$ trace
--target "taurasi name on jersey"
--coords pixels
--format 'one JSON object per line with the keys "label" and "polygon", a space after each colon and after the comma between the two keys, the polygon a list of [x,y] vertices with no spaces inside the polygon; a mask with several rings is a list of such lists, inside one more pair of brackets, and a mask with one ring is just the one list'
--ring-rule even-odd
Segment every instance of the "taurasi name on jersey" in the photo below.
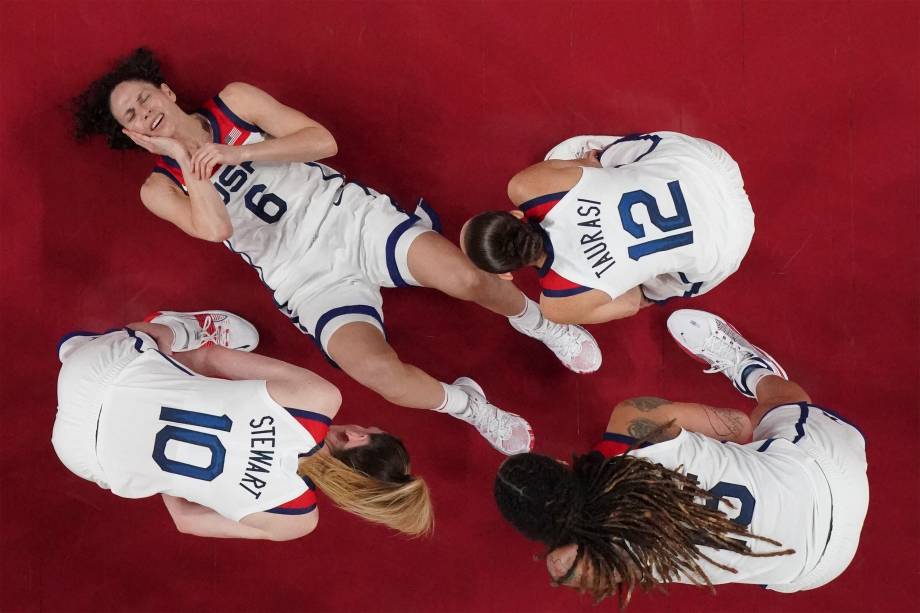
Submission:
{"label": "taurasi name on jersey", "polygon": [[[271,472],[271,468],[274,455],[275,435],[274,419],[270,416],[263,416],[258,421],[254,419],[248,423],[251,429],[250,450],[246,471],[238,484],[257,499],[261,496],[261,490],[267,485],[267,481],[256,476],[252,473],[260,473],[266,475]],[[260,447],[269,447],[272,449],[265,449]],[[264,426],[271,426],[267,430]]]}
{"label": "taurasi name on jersey", "polygon": [[[584,253],[592,269],[607,264],[603,269],[593,271],[598,279],[616,263],[606,245],[600,224],[600,206],[578,206],[577,212],[580,217],[591,218],[577,224],[584,228],[595,228],[597,232],[583,231],[580,238],[580,244],[585,247]],[[600,202],[579,198],[577,202],[584,202],[593,205],[600,205]],[[600,256],[595,262],[591,261],[598,256]]]}

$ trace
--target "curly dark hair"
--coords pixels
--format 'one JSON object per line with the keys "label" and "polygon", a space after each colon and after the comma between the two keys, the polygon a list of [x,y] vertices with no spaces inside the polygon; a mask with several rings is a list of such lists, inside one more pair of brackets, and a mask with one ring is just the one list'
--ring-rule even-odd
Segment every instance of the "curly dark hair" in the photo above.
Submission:
{"label": "curly dark hair", "polygon": [[159,87],[164,81],[159,62],[149,48],[140,47],[127,56],[118,60],[114,68],[94,81],[80,94],[72,99],[72,110],[74,118],[74,136],[79,142],[97,134],[105,136],[108,146],[113,149],[125,149],[138,148],[136,144],[122,132],[122,128],[111,113],[110,106],[110,96],[117,85],[126,81],[144,81]]}
{"label": "curly dark hair", "polygon": [[790,549],[755,554],[740,538],[759,540],[781,549],[781,544],[771,539],[751,534],[747,528],[731,521],[721,512],[698,502],[715,498],[685,475],[645,459],[624,455],[604,459],[597,451],[574,458],[572,469],[548,457],[535,454],[522,454],[507,459],[500,469],[494,485],[494,494],[502,515],[526,537],[544,543],[547,555],[554,549],[571,544],[577,545],[577,555],[566,573],[554,580],[555,585],[572,581],[581,562],[584,570],[576,580],[581,591],[590,593],[598,602],[615,594],[620,608],[627,606],[636,586],[646,591],[684,576],[697,585],[713,587],[700,564],[701,559],[730,572],[735,570],[704,554],[697,547],[708,547],[727,550],[746,556],[767,557],[795,553]]}

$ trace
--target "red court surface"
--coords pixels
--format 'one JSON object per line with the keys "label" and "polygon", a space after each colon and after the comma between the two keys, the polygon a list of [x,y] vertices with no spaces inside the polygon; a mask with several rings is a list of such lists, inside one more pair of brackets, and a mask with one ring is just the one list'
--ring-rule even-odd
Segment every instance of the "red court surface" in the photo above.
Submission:
{"label": "red court surface", "polygon": [[[191,108],[235,79],[254,83],[329,127],[341,150],[328,164],[407,203],[424,194],[440,212],[451,240],[474,211],[506,207],[506,180],[567,136],[675,129],[718,142],[738,160],[758,219],[753,245],[740,270],[717,290],[697,300],[644,311],[632,319],[592,328],[606,355],[601,372],[583,377],[567,371],[540,345],[515,333],[500,317],[425,289],[386,291],[388,333],[401,357],[448,381],[464,373],[476,377],[498,405],[524,414],[535,427],[538,451],[565,457],[596,442],[616,401],[639,394],[746,407],[724,378],[703,375],[669,338],[663,322],[681,305],[719,312],[773,353],[818,402],[850,417],[867,433],[872,501],[857,557],[842,578],[817,591],[782,596],[750,585],[719,588],[717,596],[688,586],[633,600],[631,611],[916,611],[918,607],[918,218],[920,206],[920,2],[19,2],[0,3],[0,150],[2,154],[2,370],[0,608],[4,611],[375,611],[536,612],[596,610],[570,590],[551,588],[534,546],[502,522],[491,496],[491,481],[501,459],[472,429],[446,417],[387,405],[329,366],[312,343],[277,312],[253,272],[225,248],[192,239],[143,210],[136,192],[151,166],[150,156],[71,142],[66,101],[116,57],[143,43],[160,52],[171,85]],[[411,542],[345,514],[321,498],[322,520],[316,533],[290,544],[210,540],[178,534],[159,499],[123,500],[69,473],[52,452],[50,437],[56,403],[56,339],[73,329],[105,329],[141,318],[155,308],[192,310],[218,307],[245,314],[263,331],[262,352],[314,369],[340,386],[346,399],[338,423],[378,424],[402,436],[433,490],[438,520],[434,538]],[[535,296],[535,275],[519,280]]]}

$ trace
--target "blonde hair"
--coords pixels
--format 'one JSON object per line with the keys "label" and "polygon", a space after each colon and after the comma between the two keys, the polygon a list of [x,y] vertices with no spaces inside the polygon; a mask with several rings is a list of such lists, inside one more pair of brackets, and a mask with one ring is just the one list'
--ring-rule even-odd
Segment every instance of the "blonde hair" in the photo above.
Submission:
{"label": "blonde hair", "polygon": [[335,504],[344,510],[372,522],[382,524],[390,528],[413,537],[425,536],[432,532],[434,521],[433,511],[428,486],[420,477],[408,476],[404,483],[393,483],[376,479],[347,465],[330,454],[321,452],[300,459],[298,473],[309,478]]}

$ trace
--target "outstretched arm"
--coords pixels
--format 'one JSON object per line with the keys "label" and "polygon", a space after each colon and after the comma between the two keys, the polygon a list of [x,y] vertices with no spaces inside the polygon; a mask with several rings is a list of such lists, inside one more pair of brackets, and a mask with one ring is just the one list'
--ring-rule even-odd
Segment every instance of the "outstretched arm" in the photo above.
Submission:
{"label": "outstretched arm", "polygon": [[676,437],[682,429],[699,433],[714,439],[739,443],[746,443],[750,441],[753,429],[749,416],[740,410],[718,408],[695,403],[672,402],[658,397],[637,397],[622,402],[615,407],[608,423],[607,431],[640,439],[653,435],[649,442],[661,442]]}

